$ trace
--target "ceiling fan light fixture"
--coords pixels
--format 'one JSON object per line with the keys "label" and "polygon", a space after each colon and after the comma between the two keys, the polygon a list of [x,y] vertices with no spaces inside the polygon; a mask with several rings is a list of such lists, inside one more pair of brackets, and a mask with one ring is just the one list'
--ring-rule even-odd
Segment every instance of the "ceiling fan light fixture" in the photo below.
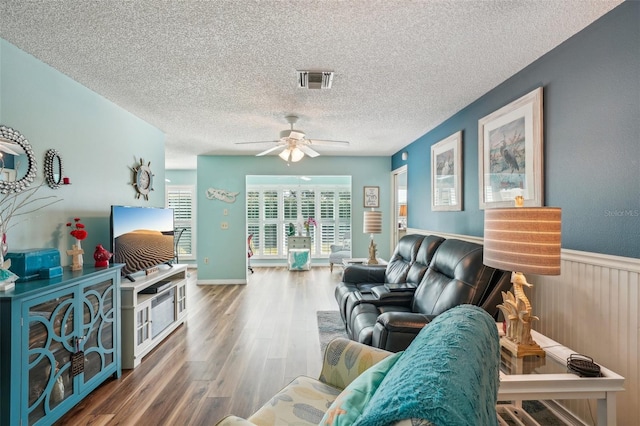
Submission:
{"label": "ceiling fan light fixture", "polygon": [[291,153],[291,150],[288,148],[286,148],[278,154],[280,158],[284,160],[284,161],[288,161]]}
{"label": "ceiling fan light fixture", "polygon": [[333,77],[335,72],[329,71],[318,71],[298,70],[297,72],[298,88],[315,89],[331,89]]}
{"label": "ceiling fan light fixture", "polygon": [[304,156],[305,154],[297,147],[295,147],[291,152],[291,161],[293,162],[297,162],[301,160]]}

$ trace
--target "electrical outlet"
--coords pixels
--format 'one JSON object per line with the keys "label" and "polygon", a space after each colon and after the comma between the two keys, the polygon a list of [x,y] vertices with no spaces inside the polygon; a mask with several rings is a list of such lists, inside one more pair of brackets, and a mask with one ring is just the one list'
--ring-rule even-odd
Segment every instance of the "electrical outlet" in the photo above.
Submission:
{"label": "electrical outlet", "polygon": [[207,257],[204,258],[204,263],[207,264],[209,263],[209,258]]}
{"label": "electrical outlet", "polygon": [[222,222],[221,225],[221,229],[226,230],[230,227],[229,226],[228,222]]}

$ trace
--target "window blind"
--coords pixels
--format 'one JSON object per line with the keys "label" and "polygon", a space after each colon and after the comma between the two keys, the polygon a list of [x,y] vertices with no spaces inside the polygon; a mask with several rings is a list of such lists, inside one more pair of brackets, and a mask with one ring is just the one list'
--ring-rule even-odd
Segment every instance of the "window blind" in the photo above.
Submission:
{"label": "window blind", "polygon": [[174,209],[174,227],[175,235],[178,235],[179,230],[184,229],[177,243],[176,249],[179,259],[196,259],[195,240],[196,231],[195,228],[195,188],[192,184],[185,186],[166,186],[166,207]]}

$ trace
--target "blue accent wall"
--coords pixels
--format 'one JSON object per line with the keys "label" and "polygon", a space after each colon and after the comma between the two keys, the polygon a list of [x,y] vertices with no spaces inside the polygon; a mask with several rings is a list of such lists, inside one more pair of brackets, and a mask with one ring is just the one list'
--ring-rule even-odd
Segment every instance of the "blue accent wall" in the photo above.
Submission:
{"label": "blue accent wall", "polygon": [[[390,157],[334,157],[322,156],[312,159],[306,158],[299,162],[288,164],[277,156],[254,157],[244,156],[198,156],[197,171],[198,280],[244,280],[246,276],[246,194],[245,186],[247,175],[300,175],[321,176],[350,175],[352,179],[352,243],[354,257],[368,257],[369,235],[361,232],[363,228],[363,186],[379,186],[381,202],[379,209],[386,219],[383,223],[383,233],[375,238],[379,256],[388,260],[391,248],[389,227],[391,210],[390,203],[383,200],[390,200]],[[239,193],[235,202],[231,204],[206,198],[206,191],[209,187]],[[221,230],[220,222],[226,222],[230,225],[227,230]],[[206,256],[210,261],[207,265],[203,261]],[[222,214],[226,208],[228,212],[227,217]]]}
{"label": "blue accent wall", "polygon": [[[484,211],[479,209],[478,166],[478,120],[541,85],[544,91],[544,181],[545,205],[561,207],[563,212],[562,248],[636,258],[640,257],[640,2],[627,1],[586,28],[391,157],[393,170],[408,163],[408,227],[477,236],[483,236]],[[463,212],[432,212],[430,208],[430,146],[459,130],[463,130]],[[400,159],[403,150],[409,153],[407,162]]]}
{"label": "blue accent wall", "polygon": [[[9,250],[52,247],[61,250],[61,263],[68,266],[70,258],[64,250],[71,248],[73,241],[65,224],[74,217],[80,217],[89,235],[83,242],[86,263],[93,263],[92,255],[96,244],[110,245],[109,217],[111,204],[164,207],[164,134],[158,129],[4,40],[0,38],[0,124],[14,128],[27,138],[32,146],[38,165],[36,185],[43,181],[42,166],[45,152],[49,149],[57,149],[62,159],[64,175],[70,178],[71,184],[54,190],[45,185],[39,189],[35,197],[56,197],[62,201],[26,216],[27,220],[20,222],[21,216],[13,219],[11,225],[18,224],[8,231]],[[131,168],[142,158],[149,163],[154,174],[154,190],[149,195],[149,200],[135,198]]]}

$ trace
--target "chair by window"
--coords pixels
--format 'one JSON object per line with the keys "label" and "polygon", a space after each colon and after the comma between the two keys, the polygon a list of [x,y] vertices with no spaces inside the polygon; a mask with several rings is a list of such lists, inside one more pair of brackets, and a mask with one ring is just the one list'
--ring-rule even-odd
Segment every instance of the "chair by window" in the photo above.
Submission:
{"label": "chair by window", "polygon": [[342,244],[334,244],[330,245],[331,252],[329,256],[330,272],[333,272],[333,264],[342,264],[342,259],[352,258],[351,251],[351,233],[345,233],[342,237]]}

